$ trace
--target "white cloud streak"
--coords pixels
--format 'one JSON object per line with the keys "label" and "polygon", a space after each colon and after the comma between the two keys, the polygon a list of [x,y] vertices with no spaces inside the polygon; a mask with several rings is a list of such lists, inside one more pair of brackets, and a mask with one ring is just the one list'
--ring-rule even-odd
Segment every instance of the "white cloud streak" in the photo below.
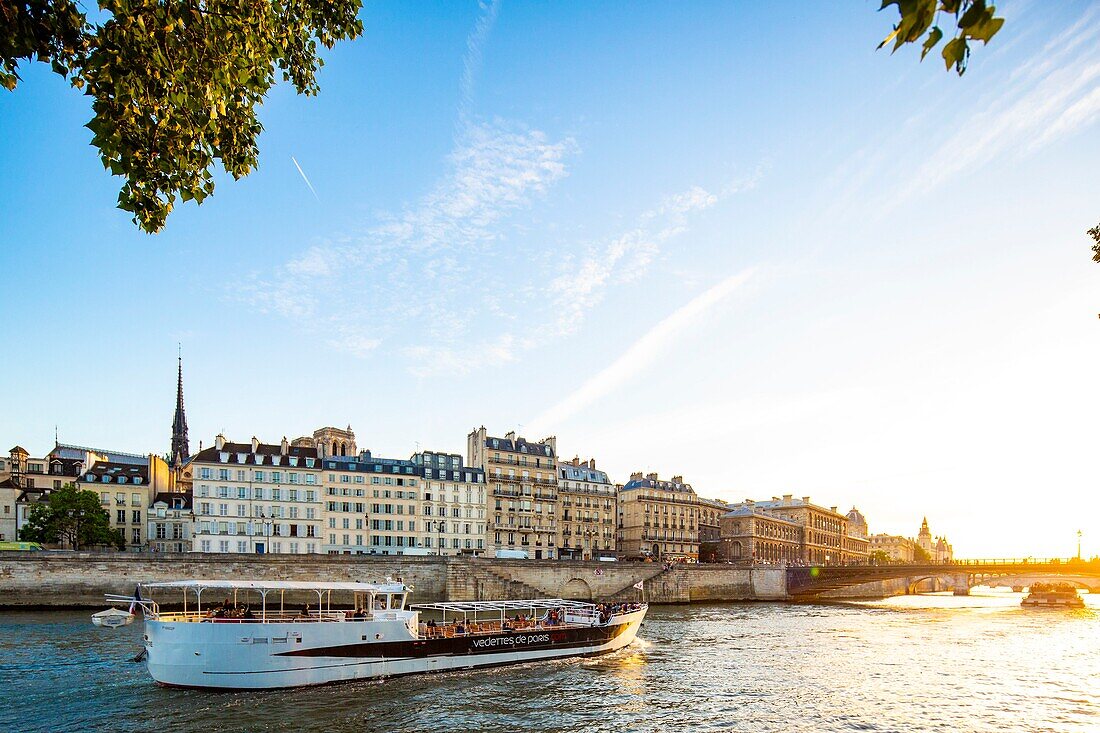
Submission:
{"label": "white cloud streak", "polygon": [[755,270],[750,268],[727,277],[699,295],[657,323],[638,339],[612,363],[590,378],[579,388],[537,417],[531,432],[537,434],[554,431],[570,418],[605,396],[613,392],[630,379],[646,369],[663,356],[681,334],[692,327],[710,311],[747,283],[753,276]]}
{"label": "white cloud streak", "polygon": [[311,182],[294,156],[292,154],[291,159],[298,171],[304,181],[316,200],[320,203],[320,200]]}

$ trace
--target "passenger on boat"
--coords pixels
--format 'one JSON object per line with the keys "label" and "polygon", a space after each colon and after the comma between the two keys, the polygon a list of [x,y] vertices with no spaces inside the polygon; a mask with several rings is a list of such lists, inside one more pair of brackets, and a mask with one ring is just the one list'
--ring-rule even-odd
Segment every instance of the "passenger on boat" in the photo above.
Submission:
{"label": "passenger on boat", "polygon": [[460,622],[456,625],[455,632],[458,635],[464,635],[466,632],[464,625]]}

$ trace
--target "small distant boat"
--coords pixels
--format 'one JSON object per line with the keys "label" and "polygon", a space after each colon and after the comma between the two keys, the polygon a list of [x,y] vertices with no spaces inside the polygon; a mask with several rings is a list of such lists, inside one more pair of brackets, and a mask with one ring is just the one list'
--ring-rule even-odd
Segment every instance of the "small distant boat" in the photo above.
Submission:
{"label": "small distant boat", "polygon": [[1049,607],[1082,608],[1086,605],[1075,587],[1067,583],[1035,583],[1029,589],[1029,595],[1022,600],[1021,605],[1027,607]]}
{"label": "small distant boat", "polygon": [[117,628],[131,624],[134,619],[134,614],[128,612],[117,608],[113,608],[93,614],[91,618],[94,625],[100,627]]}

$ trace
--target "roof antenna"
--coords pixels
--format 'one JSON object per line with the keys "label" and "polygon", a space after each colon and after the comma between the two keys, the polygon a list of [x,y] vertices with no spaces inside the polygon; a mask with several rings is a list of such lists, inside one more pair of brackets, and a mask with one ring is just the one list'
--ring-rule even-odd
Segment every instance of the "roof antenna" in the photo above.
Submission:
{"label": "roof antenna", "polygon": [[55,426],[55,447],[56,449],[59,445],[58,429],[58,425],[56,423]]}

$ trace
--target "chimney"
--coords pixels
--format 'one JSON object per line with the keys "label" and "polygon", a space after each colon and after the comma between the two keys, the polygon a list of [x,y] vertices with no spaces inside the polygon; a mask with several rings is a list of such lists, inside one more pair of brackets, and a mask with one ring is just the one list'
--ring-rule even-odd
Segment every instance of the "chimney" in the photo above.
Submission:
{"label": "chimney", "polygon": [[589,465],[590,469],[595,470],[596,468],[596,463],[594,459],[595,458],[590,458],[589,461]]}
{"label": "chimney", "polygon": [[837,514],[837,508],[838,507],[834,506],[830,508],[830,511],[835,514],[836,512]]}
{"label": "chimney", "polygon": [[640,480],[643,478],[643,474],[640,472],[633,472],[630,476],[630,480],[632,481],[636,480]]}
{"label": "chimney", "polygon": [[579,461],[579,456],[575,455],[571,462],[572,465],[577,466],[581,465]]}
{"label": "chimney", "polygon": [[514,441],[516,437],[515,431],[510,431],[505,434],[505,440]]}
{"label": "chimney", "polygon": [[790,502],[792,499],[794,497],[790,494],[785,494],[787,495],[783,495],[783,500],[786,501]]}
{"label": "chimney", "polygon": [[283,436],[281,443],[281,455],[287,455],[289,451],[289,445],[286,436]]}
{"label": "chimney", "polygon": [[780,497],[776,496],[773,496],[772,499],[773,502],[777,502],[780,501]]}
{"label": "chimney", "polygon": [[679,475],[675,476],[673,476],[671,480],[673,483],[682,484],[683,482],[683,477]]}
{"label": "chimney", "polygon": [[646,478],[653,481],[657,481],[658,479],[658,474],[654,472],[655,473],[652,473],[646,474]]}
{"label": "chimney", "polygon": [[255,454],[258,450],[259,445],[259,441],[257,437],[253,435],[251,442],[252,453]]}
{"label": "chimney", "polygon": [[215,439],[215,444],[216,450],[220,451],[223,450],[226,440],[224,434],[219,433]]}
{"label": "chimney", "polygon": [[810,497],[808,496],[803,496],[802,498],[802,502],[808,504],[810,503]]}

